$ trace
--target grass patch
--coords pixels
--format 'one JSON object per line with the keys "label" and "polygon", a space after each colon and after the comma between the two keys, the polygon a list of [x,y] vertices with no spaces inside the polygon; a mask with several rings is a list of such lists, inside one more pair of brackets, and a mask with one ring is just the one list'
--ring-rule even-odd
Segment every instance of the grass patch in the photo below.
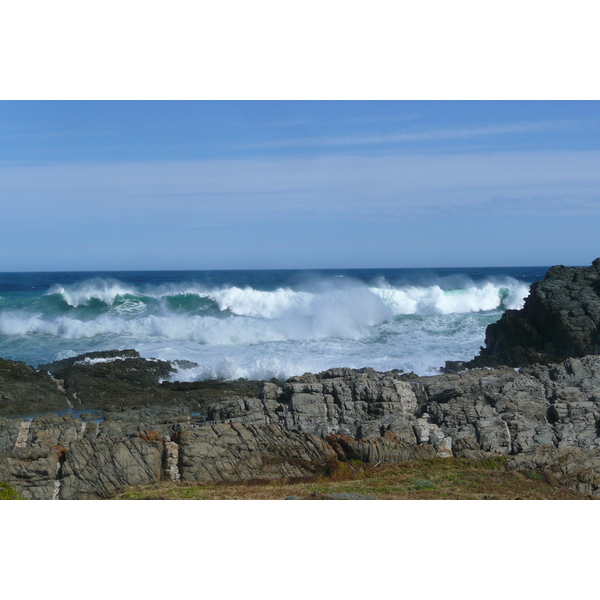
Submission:
{"label": "grass patch", "polygon": [[219,499],[284,499],[289,496],[295,496],[305,499],[326,499],[332,494],[349,493],[375,497],[379,499],[473,499],[587,499],[592,497],[561,486],[554,480],[541,473],[529,471],[525,473],[504,470],[504,460],[500,457],[478,461],[456,458],[437,458],[391,464],[376,465],[353,461],[340,464],[326,476],[298,479],[283,479],[225,483],[208,482],[204,483],[167,482],[130,488],[115,496],[115,499]]}
{"label": "grass patch", "polygon": [[26,499],[18,493],[10,484],[4,482],[0,482],[0,500],[21,500]]}
{"label": "grass patch", "polygon": [[499,470],[504,468],[506,461],[506,457],[502,456],[492,457],[486,458],[478,462],[482,469],[494,470]]}
{"label": "grass patch", "polygon": [[434,483],[427,479],[416,478],[412,482],[410,486],[412,489],[421,490],[430,489],[435,487]]}
{"label": "grass patch", "polygon": [[546,478],[543,473],[535,471],[527,470],[523,470],[519,472],[527,479],[531,481],[546,481]]}

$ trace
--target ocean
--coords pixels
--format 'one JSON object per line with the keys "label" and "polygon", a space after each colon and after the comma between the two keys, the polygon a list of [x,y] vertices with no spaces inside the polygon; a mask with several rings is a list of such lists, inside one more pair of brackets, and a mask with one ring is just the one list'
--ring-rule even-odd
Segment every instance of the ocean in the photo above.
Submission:
{"label": "ocean", "polygon": [[425,375],[437,373],[446,360],[469,360],[484,343],[486,325],[498,320],[505,309],[521,308],[531,283],[544,277],[548,267],[512,267],[508,268],[375,269],[218,271],[159,271],[0,273],[0,357],[37,365],[95,350],[136,348],[143,357],[194,361],[197,367],[181,368],[172,379],[183,381],[210,379],[283,379],[310,371],[314,373],[333,367],[371,367],[379,371],[399,369]]}

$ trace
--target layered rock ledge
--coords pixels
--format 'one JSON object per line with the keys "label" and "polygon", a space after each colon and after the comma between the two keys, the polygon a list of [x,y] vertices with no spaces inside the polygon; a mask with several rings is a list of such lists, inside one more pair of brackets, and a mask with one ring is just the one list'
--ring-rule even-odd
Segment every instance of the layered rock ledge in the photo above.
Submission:
{"label": "layered rock ledge", "polygon": [[65,414],[50,414],[33,418],[0,418],[0,480],[9,483],[29,499],[107,498],[123,487],[166,480],[199,481],[235,481],[257,479],[306,477],[329,472],[336,461],[394,462],[439,456],[454,456],[478,459],[494,456],[505,456],[508,469],[543,469],[579,491],[600,495],[600,356],[589,356],[579,359],[568,359],[560,364],[530,366],[517,371],[506,367],[424,377],[396,372],[378,373],[372,370],[333,369],[316,375],[306,374],[281,383],[263,382],[257,397],[209,398],[200,403],[201,412],[186,406],[149,406],[117,411],[105,410]]}

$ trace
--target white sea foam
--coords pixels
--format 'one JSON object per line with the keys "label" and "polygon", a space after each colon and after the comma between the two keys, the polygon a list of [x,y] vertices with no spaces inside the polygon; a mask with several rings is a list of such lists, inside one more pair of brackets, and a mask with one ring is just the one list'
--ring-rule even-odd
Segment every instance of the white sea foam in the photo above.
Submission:
{"label": "white sea foam", "polygon": [[303,320],[290,319],[270,320],[244,317],[225,318],[176,315],[161,316],[155,315],[134,319],[130,319],[109,315],[103,315],[88,321],[65,316],[45,320],[39,315],[28,316],[16,313],[5,313],[0,316],[0,334],[12,336],[27,335],[47,335],[65,339],[87,339],[102,336],[118,336],[142,340],[154,339],[194,341],[201,344],[216,345],[254,344],[271,341],[282,341],[288,339],[320,339],[331,337],[355,338],[361,335],[361,324],[364,328],[370,323],[362,323],[358,320],[345,319],[342,310],[329,314],[325,311]]}
{"label": "white sea foam", "polygon": [[127,299],[122,303],[114,306],[113,308],[114,312],[124,315],[135,316],[139,315],[147,311],[147,306],[140,300]]}
{"label": "white sea foam", "polygon": [[272,319],[281,317],[286,312],[293,311],[299,314],[307,315],[311,312],[310,307],[315,298],[315,294],[303,291],[295,291],[289,288],[279,288],[273,291],[262,291],[251,288],[228,287],[223,289],[206,292],[206,296],[216,301],[221,310],[230,310],[233,314]]}
{"label": "white sea foam", "polygon": [[373,293],[381,298],[393,311],[395,315],[406,314],[442,314],[476,312],[496,310],[500,308],[520,308],[530,289],[525,285],[515,281],[502,284],[487,282],[479,286],[471,285],[465,288],[453,290],[444,290],[438,284],[427,287],[407,287],[400,289],[390,288],[369,288]]}
{"label": "white sea foam", "polygon": [[122,283],[116,280],[95,278],[66,286],[59,284],[54,285],[48,290],[47,295],[60,295],[67,304],[71,306],[76,307],[88,304],[93,298],[101,301],[108,305],[112,305],[117,297],[128,295],[134,295],[138,293],[134,287]]}
{"label": "white sea foam", "polygon": [[[331,282],[313,285],[312,289],[300,290],[281,287],[271,291],[258,290],[251,287],[228,286],[214,289],[203,287],[198,284],[163,285],[138,289],[113,280],[92,279],[67,286],[53,285],[46,294],[59,294],[68,305],[76,307],[88,304],[95,299],[112,306],[118,299],[124,300],[115,307],[115,311],[125,315],[137,316],[147,310],[143,298],[163,299],[168,297],[192,295],[213,300],[221,311],[228,310],[235,315],[275,319],[290,315],[311,316],[323,305],[361,294],[360,300],[373,306],[373,300],[366,300],[365,290],[379,299],[394,315],[409,314],[442,314],[472,312],[511,308],[519,308],[528,292],[528,286],[510,278],[500,281],[488,281],[477,284],[466,281],[460,288],[446,289],[439,284],[394,287],[381,278],[373,285],[369,287],[358,281],[334,278]],[[126,295],[139,297],[124,299]]]}
{"label": "white sea foam", "polygon": [[41,314],[30,314],[18,312],[11,312],[7,311],[0,314],[0,334],[10,336],[28,335],[34,333],[41,333],[44,326],[44,320]]}
{"label": "white sea foam", "polygon": [[108,363],[127,359],[126,357],[118,356],[120,357],[100,358],[93,358],[87,357],[79,361],[77,361],[73,364],[80,365],[93,365],[97,364]]}
{"label": "white sea foam", "polygon": [[252,379],[268,379],[275,377],[282,380],[309,371],[315,373],[334,367],[362,368],[368,366],[380,371],[399,369],[416,372],[422,375],[433,374],[443,365],[445,360],[466,360],[472,358],[482,342],[485,327],[494,318],[486,315],[435,315],[428,317],[410,316],[397,321],[391,321],[371,329],[365,337],[355,340],[336,339],[330,338],[323,340],[288,340],[244,347],[240,346],[200,347],[186,341],[168,346],[153,342],[136,346],[143,356],[155,356],[170,361],[184,355],[199,365],[188,369],[182,368],[172,376],[172,380],[189,381],[208,379],[236,379],[240,377]]}

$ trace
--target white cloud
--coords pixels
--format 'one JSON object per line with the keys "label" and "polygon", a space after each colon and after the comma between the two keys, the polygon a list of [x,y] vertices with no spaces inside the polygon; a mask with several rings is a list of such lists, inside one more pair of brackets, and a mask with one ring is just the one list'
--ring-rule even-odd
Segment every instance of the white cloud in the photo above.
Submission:
{"label": "white cloud", "polygon": [[583,127],[598,127],[600,122],[582,119],[566,119],[562,120],[510,123],[501,125],[455,128],[446,128],[417,131],[404,131],[378,135],[365,134],[361,135],[329,136],[277,140],[249,145],[245,147],[265,148],[343,146],[397,143],[426,142],[444,140],[458,140],[518,134],[579,129]]}

